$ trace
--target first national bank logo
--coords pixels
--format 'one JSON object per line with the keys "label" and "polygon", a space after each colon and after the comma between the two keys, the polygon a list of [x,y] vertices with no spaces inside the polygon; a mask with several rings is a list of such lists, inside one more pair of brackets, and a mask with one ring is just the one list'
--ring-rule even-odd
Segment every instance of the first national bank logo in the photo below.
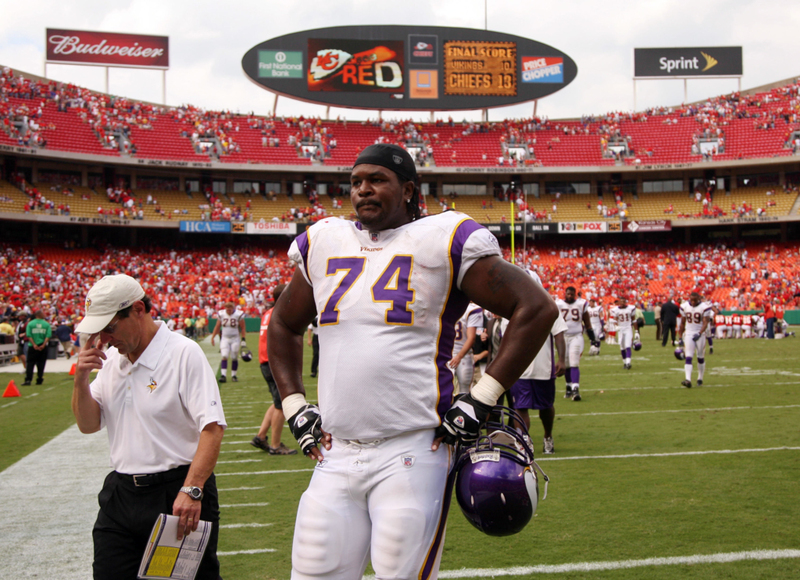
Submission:
{"label": "first national bank logo", "polygon": [[303,78],[303,55],[302,51],[288,51],[258,50],[258,78]]}

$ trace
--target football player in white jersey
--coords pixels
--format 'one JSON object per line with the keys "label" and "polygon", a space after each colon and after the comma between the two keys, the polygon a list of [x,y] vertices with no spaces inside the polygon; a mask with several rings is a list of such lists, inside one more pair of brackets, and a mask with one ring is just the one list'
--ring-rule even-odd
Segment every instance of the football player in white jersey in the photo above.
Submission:
{"label": "football player in white jersey", "polygon": [[698,371],[697,386],[702,385],[705,369],[705,354],[706,338],[705,333],[713,315],[712,307],[708,304],[703,302],[701,296],[696,292],[692,292],[688,302],[684,302],[681,306],[681,321],[678,335],[684,337],[685,349],[685,380],[681,383],[683,387],[692,388],[691,380],[693,365],[693,360],[696,354]]}
{"label": "football player in white jersey", "polygon": [[634,332],[638,332],[638,322],[635,318],[636,307],[633,305],[628,305],[628,299],[624,296],[619,296],[617,305],[610,310],[609,316],[614,319],[617,329],[617,337],[625,369],[630,371],[632,364],[632,353],[631,355]]}
{"label": "football player in white jersey", "polygon": [[715,316],[715,322],[716,334],[718,339],[722,339],[726,338],[728,330],[726,316],[718,312]]}
{"label": "football player in white jersey", "polygon": [[617,325],[615,319],[611,316],[611,312],[609,309],[609,315],[606,321],[605,325],[606,343],[611,345],[616,344],[616,337]]}
{"label": "football player in white jersey", "polygon": [[595,334],[592,328],[586,300],[576,296],[576,289],[572,286],[568,286],[565,291],[564,299],[556,299],[556,303],[567,326],[565,334],[566,350],[565,372],[566,384],[565,398],[570,398],[574,401],[581,401],[579,386],[580,380],[579,364],[584,348],[583,333],[585,329],[593,345],[596,340]]}
{"label": "football player in white jersey", "polygon": [[588,311],[591,323],[591,327],[594,332],[596,338],[594,343],[592,346],[596,349],[595,354],[599,355],[600,349],[600,344],[604,337],[605,312],[602,305],[598,303],[596,299],[592,298],[589,301]]}
{"label": "football player in white jersey", "polygon": [[[529,409],[537,409],[544,431],[543,454],[551,454],[555,453],[552,433],[555,415],[556,377],[563,376],[565,370],[566,350],[565,334],[567,326],[562,317],[558,317],[551,329],[548,339],[518,381],[511,388],[512,407],[518,412],[523,421],[518,427],[529,433],[531,425]],[[500,325],[501,334],[505,332],[506,319],[502,319]],[[539,276],[529,271],[533,278],[539,282]],[[558,359],[554,361],[554,350],[558,355]]]}
{"label": "football player in white jersey", "polygon": [[224,309],[218,312],[218,322],[213,331],[211,338],[211,345],[214,346],[214,336],[221,336],[220,342],[221,362],[221,374],[220,383],[227,382],[228,361],[232,358],[231,367],[231,377],[234,382],[238,381],[237,373],[238,369],[238,357],[241,345],[245,345],[246,338],[245,317],[243,312],[235,309],[233,302],[225,302]]}
{"label": "football player in white jersey", "polygon": [[[452,211],[420,218],[416,170],[410,154],[396,145],[378,144],[367,147],[358,157],[351,174],[351,201],[360,222],[326,217],[294,240],[288,256],[298,264],[292,279],[276,305],[268,330],[268,355],[290,428],[305,454],[319,463],[299,504],[293,544],[293,579],[360,579],[370,559],[377,578],[436,579],[441,556],[449,497],[448,476],[454,457],[452,446],[458,442],[475,442],[495,402],[515,382],[544,343],[559,312],[551,298],[525,272],[502,259],[496,239],[466,215]],[[452,357],[455,324],[471,301],[510,320],[499,351],[471,392],[454,400],[453,374],[446,364]],[[308,323],[319,313],[320,365],[319,406],[307,404],[302,380],[303,338]]]}
{"label": "football player in white jersey", "polygon": [[453,357],[448,363],[448,367],[454,370],[459,386],[459,393],[468,393],[472,383],[474,372],[473,346],[477,335],[483,330],[483,309],[471,302],[463,316],[456,322],[453,352]]}

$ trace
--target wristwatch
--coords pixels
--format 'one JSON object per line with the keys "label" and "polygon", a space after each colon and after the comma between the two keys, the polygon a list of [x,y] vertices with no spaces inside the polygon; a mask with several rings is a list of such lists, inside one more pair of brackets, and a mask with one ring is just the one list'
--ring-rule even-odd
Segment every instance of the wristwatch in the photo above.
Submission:
{"label": "wristwatch", "polygon": [[180,488],[180,492],[186,493],[188,495],[194,500],[201,500],[203,496],[203,492],[201,488],[194,486],[185,486]]}

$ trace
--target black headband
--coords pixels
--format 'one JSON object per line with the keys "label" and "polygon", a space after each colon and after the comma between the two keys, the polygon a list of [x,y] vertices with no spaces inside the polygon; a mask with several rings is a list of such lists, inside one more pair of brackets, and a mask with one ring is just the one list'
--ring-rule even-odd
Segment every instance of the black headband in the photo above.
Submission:
{"label": "black headband", "polygon": [[367,147],[358,157],[354,163],[354,167],[361,164],[369,164],[381,166],[390,169],[403,179],[416,183],[417,179],[417,174],[415,165],[413,160],[409,154],[404,148],[391,144],[376,144]]}

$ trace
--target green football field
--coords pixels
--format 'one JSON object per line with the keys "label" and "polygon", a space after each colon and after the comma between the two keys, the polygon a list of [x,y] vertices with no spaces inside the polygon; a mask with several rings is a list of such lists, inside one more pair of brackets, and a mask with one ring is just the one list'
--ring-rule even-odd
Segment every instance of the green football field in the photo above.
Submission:
{"label": "green football field", "polygon": [[[800,343],[796,339],[715,341],[714,354],[708,354],[704,386],[682,389],[683,363],[674,359],[672,347],[661,348],[650,327],[644,331],[644,349],[634,354],[632,370],[624,370],[618,347],[604,344],[600,357],[584,357],[581,364],[581,403],[563,399],[564,381],[560,378],[556,403],[555,456],[541,456],[541,427],[534,415],[532,434],[541,466],[551,479],[548,496],[524,532],[508,538],[488,538],[469,525],[454,502],[451,508],[440,578],[538,577],[640,579],[704,578],[767,579],[800,577],[800,388]],[[285,579],[290,577],[291,543],[296,505],[311,475],[312,462],[301,456],[271,456],[250,446],[270,399],[256,362],[240,365],[240,382],[221,385],[228,427],[216,471],[223,512],[219,547],[223,578],[238,580]],[[0,398],[0,471],[10,466],[75,424],[69,408],[71,378],[65,375],[30,390],[12,406]],[[309,399],[316,398],[316,380],[308,377],[309,350],[305,370]],[[286,427],[283,442],[297,448]]]}

